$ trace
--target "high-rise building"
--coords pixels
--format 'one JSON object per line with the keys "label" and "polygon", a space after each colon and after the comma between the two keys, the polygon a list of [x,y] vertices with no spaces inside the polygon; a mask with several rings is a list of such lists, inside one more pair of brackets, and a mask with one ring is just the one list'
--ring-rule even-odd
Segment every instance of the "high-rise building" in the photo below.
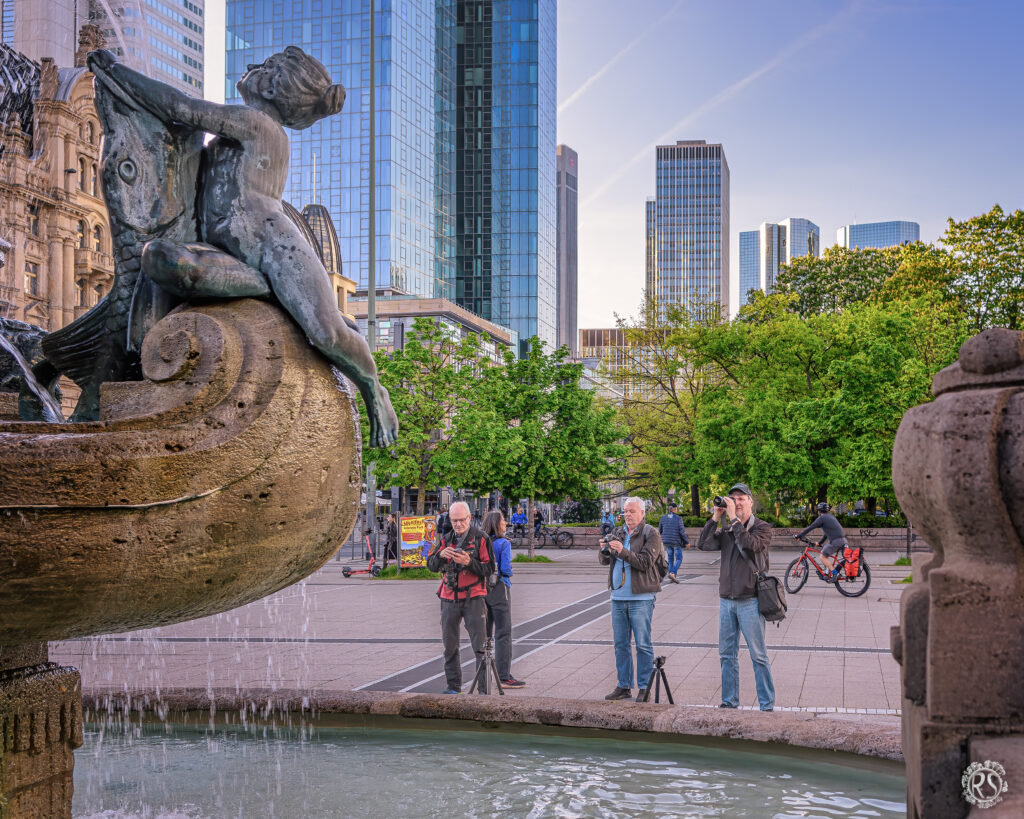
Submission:
{"label": "high-rise building", "polygon": [[558,236],[557,243],[558,257],[557,280],[558,286],[556,299],[558,307],[558,346],[567,346],[574,355],[578,348],[578,158],[576,152],[567,146],[560,144],[557,148],[557,216]]}
{"label": "high-rise building", "polygon": [[557,341],[556,158],[556,0],[457,0],[458,20],[456,178],[456,302],[483,317],[515,330],[523,347],[534,334],[552,346]]}
{"label": "high-rise building", "polygon": [[[377,289],[389,293],[445,298],[526,338],[536,333],[552,344],[555,340],[556,235],[555,190],[555,0],[407,0],[401,3],[380,2],[375,15],[376,136],[375,189],[376,212],[375,279]],[[322,61],[334,80],[345,85],[349,94],[343,112],[302,131],[291,132],[291,171],[284,197],[298,206],[322,203],[334,218],[346,271],[364,291],[368,284],[369,116],[369,0],[299,0],[283,8],[274,0],[226,0],[226,101],[241,102],[234,86],[247,67],[292,43]]]}
{"label": "high-rise building", "polygon": [[0,0],[3,42],[33,59],[52,58],[58,66],[72,66],[75,61],[78,31],[85,22],[92,22],[100,28],[110,49],[127,64],[145,74],[196,96],[203,96],[204,30],[204,0],[120,0],[115,4],[105,0]]}
{"label": "high-rise building", "polygon": [[851,224],[840,227],[837,231],[837,244],[848,249],[865,248],[882,248],[920,241],[920,228],[918,223],[905,221],[890,221],[886,222]]}
{"label": "high-rise building", "polygon": [[730,295],[729,274],[729,170],[722,145],[696,140],[661,146],[656,148],[656,193],[653,204],[650,200],[645,204],[648,247],[653,243],[653,253],[648,252],[647,276],[648,294],[660,303],[682,305],[698,316],[711,310],[729,312],[736,295]]}
{"label": "high-rise building", "polygon": [[816,224],[804,218],[788,218],[778,223],[762,223],[758,231],[745,231],[740,233],[739,287],[739,306],[748,304],[750,290],[759,290],[765,293],[773,292],[780,269],[791,262],[793,258],[803,256],[820,257],[820,229]]}

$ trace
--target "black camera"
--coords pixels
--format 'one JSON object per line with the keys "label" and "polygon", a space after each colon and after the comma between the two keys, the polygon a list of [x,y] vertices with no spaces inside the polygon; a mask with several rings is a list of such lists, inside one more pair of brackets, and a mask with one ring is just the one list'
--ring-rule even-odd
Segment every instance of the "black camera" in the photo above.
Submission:
{"label": "black camera", "polygon": [[722,508],[726,508],[726,504],[725,499],[721,496],[715,496],[712,501],[714,507]]}
{"label": "black camera", "polygon": [[[464,567],[457,563],[453,560],[449,559],[446,563],[443,574],[444,583],[449,589],[456,590],[459,586],[459,576]],[[464,551],[463,549],[456,547],[456,551]]]}
{"label": "black camera", "polygon": [[609,544],[614,539],[614,535],[610,534],[601,538],[600,542],[601,544],[600,549],[600,553],[609,558],[612,554]]}

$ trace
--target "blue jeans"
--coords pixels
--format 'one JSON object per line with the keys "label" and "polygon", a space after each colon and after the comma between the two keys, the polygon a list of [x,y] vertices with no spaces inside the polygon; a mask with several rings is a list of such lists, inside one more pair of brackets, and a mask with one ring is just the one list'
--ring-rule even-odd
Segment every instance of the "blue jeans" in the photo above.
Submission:
{"label": "blue jeans", "polygon": [[638,687],[643,688],[647,686],[653,671],[654,652],[651,637],[651,626],[655,600],[611,600],[611,611],[618,687],[629,689],[633,688],[633,660],[630,642],[631,636],[635,642]]}
{"label": "blue jeans", "polygon": [[721,598],[720,603],[719,630],[719,651],[722,674],[722,702],[733,707],[739,706],[739,665],[738,661],[739,633],[742,632],[753,663],[757,696],[761,710],[773,710],[775,694],[771,671],[767,656],[764,631],[765,621],[759,612],[757,598],[749,598],[736,600]]}
{"label": "blue jeans", "polygon": [[683,546],[678,546],[670,545],[665,547],[666,549],[668,564],[668,573],[674,575],[676,574],[683,560]]}

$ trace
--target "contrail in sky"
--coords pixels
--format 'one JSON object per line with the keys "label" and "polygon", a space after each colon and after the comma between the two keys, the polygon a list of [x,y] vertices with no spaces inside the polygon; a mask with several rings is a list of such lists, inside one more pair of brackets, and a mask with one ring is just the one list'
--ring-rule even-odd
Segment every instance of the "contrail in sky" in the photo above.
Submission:
{"label": "contrail in sky", "polygon": [[719,92],[706,101],[641,150],[596,188],[590,196],[583,202],[584,206],[590,205],[629,172],[631,168],[641,161],[650,158],[658,145],[674,142],[680,133],[708,112],[734,97],[748,86],[773,70],[804,48],[820,38],[838,25],[860,2],[855,1],[846,8],[836,14],[826,22],[810,30],[752,72]]}
{"label": "contrail in sky", "polygon": [[679,0],[664,14],[650,26],[636,36],[624,47],[613,56],[597,71],[591,75],[571,94],[558,106],[557,112],[560,114],[576,101],[595,83],[639,43],[660,26],[683,5],[684,0]]}

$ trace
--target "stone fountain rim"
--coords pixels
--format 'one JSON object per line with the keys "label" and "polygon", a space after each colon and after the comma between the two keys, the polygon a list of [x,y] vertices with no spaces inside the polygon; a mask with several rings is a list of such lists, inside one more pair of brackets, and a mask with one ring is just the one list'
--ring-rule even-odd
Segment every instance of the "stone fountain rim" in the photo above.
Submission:
{"label": "stone fountain rim", "polygon": [[[137,690],[128,695],[121,689],[95,689],[82,697],[87,721],[100,713],[173,721],[233,719],[245,711],[247,723],[278,722],[283,714],[330,724],[330,715],[343,718],[338,723],[352,725],[354,717],[373,727],[428,727],[430,722],[466,723],[455,727],[470,730],[506,726],[530,733],[604,736],[614,731],[618,739],[645,740],[674,738],[694,744],[726,743],[742,750],[775,753],[837,764],[850,764],[875,768],[891,766],[904,770],[900,723],[872,716],[803,711],[762,712],[693,706],[535,697],[460,696],[366,691],[340,691],[305,693],[295,690],[250,689],[243,694],[224,689],[162,689],[158,691]],[[830,751],[829,759],[822,760],[820,751]]]}

